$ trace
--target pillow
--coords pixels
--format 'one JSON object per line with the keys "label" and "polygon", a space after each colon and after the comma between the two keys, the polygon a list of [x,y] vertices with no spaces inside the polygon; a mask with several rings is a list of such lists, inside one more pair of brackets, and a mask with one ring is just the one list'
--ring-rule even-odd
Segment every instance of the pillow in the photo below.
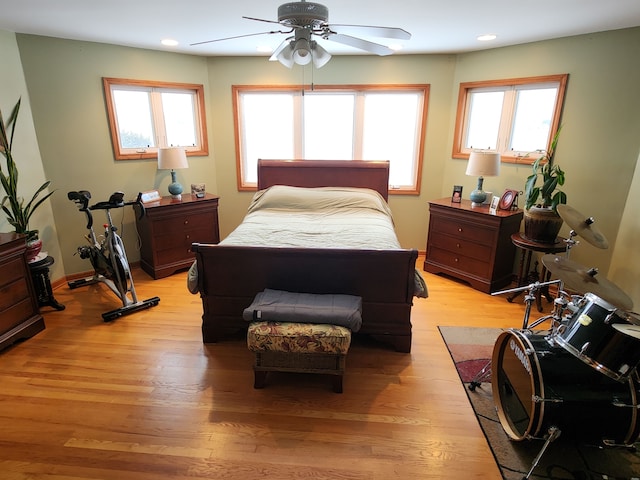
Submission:
{"label": "pillow", "polygon": [[390,215],[390,210],[386,201],[377,191],[364,188],[338,187],[320,187],[310,188],[279,185],[274,185],[255,194],[249,207],[249,213],[256,210],[273,208],[278,209],[307,210],[316,210],[340,208],[360,208],[377,210]]}

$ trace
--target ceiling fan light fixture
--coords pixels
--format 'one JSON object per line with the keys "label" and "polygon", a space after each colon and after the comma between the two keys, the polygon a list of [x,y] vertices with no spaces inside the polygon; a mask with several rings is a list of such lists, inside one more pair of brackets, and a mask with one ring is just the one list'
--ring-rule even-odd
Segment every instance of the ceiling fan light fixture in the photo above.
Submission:
{"label": "ceiling fan light fixture", "polygon": [[321,46],[317,42],[313,41],[311,43],[313,64],[318,69],[324,66],[331,59],[331,55]]}
{"label": "ceiling fan light fixture", "polygon": [[294,42],[292,41],[288,43],[287,42],[286,46],[270,58],[270,60],[276,60],[280,62],[280,63],[288,68],[292,68],[295,62],[294,59],[294,47],[293,49]]}
{"label": "ceiling fan light fixture", "polygon": [[312,58],[311,51],[311,45],[308,39],[304,38],[300,38],[295,41],[295,45],[293,48],[293,59],[296,64],[303,65],[309,64]]}

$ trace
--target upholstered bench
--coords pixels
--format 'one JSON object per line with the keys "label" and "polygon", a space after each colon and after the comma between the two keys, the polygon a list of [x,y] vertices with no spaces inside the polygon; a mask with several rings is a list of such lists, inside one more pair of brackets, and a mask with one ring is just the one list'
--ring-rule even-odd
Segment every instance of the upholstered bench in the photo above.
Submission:
{"label": "upholstered bench", "polygon": [[345,369],[346,357],[351,341],[351,331],[346,327],[334,325],[305,323],[261,321],[251,323],[248,328],[247,341],[249,350],[255,353],[254,372],[254,388],[261,388],[265,386],[267,374],[272,371],[326,374],[332,375],[334,392],[342,393],[343,376]]}

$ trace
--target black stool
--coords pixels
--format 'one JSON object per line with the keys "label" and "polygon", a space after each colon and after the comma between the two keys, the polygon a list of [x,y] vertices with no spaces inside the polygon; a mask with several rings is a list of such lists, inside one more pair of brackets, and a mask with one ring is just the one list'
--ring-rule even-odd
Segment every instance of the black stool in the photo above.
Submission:
{"label": "black stool", "polygon": [[54,298],[49,276],[49,268],[54,262],[53,257],[48,256],[41,260],[28,263],[31,274],[39,306],[50,306],[57,310],[64,310],[65,306],[61,304]]}

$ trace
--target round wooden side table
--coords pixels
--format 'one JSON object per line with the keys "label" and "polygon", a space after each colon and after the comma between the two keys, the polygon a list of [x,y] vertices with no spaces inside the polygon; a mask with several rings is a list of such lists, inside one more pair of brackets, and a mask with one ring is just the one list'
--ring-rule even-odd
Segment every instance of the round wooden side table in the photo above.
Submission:
{"label": "round wooden side table", "polygon": [[[519,270],[517,284],[518,288],[537,281],[542,282],[549,281],[551,273],[546,268],[543,263],[540,273],[537,272],[537,260],[533,270],[531,270],[532,252],[539,252],[545,254],[553,254],[566,251],[566,238],[558,236],[553,244],[542,243],[536,242],[527,238],[520,232],[511,235],[511,242],[522,251],[520,257]],[[554,300],[549,293],[548,285],[539,288],[536,294],[536,305],[539,312],[543,311],[541,299],[543,294],[549,303]],[[511,302],[520,295],[523,291],[515,292],[506,299]]]}

